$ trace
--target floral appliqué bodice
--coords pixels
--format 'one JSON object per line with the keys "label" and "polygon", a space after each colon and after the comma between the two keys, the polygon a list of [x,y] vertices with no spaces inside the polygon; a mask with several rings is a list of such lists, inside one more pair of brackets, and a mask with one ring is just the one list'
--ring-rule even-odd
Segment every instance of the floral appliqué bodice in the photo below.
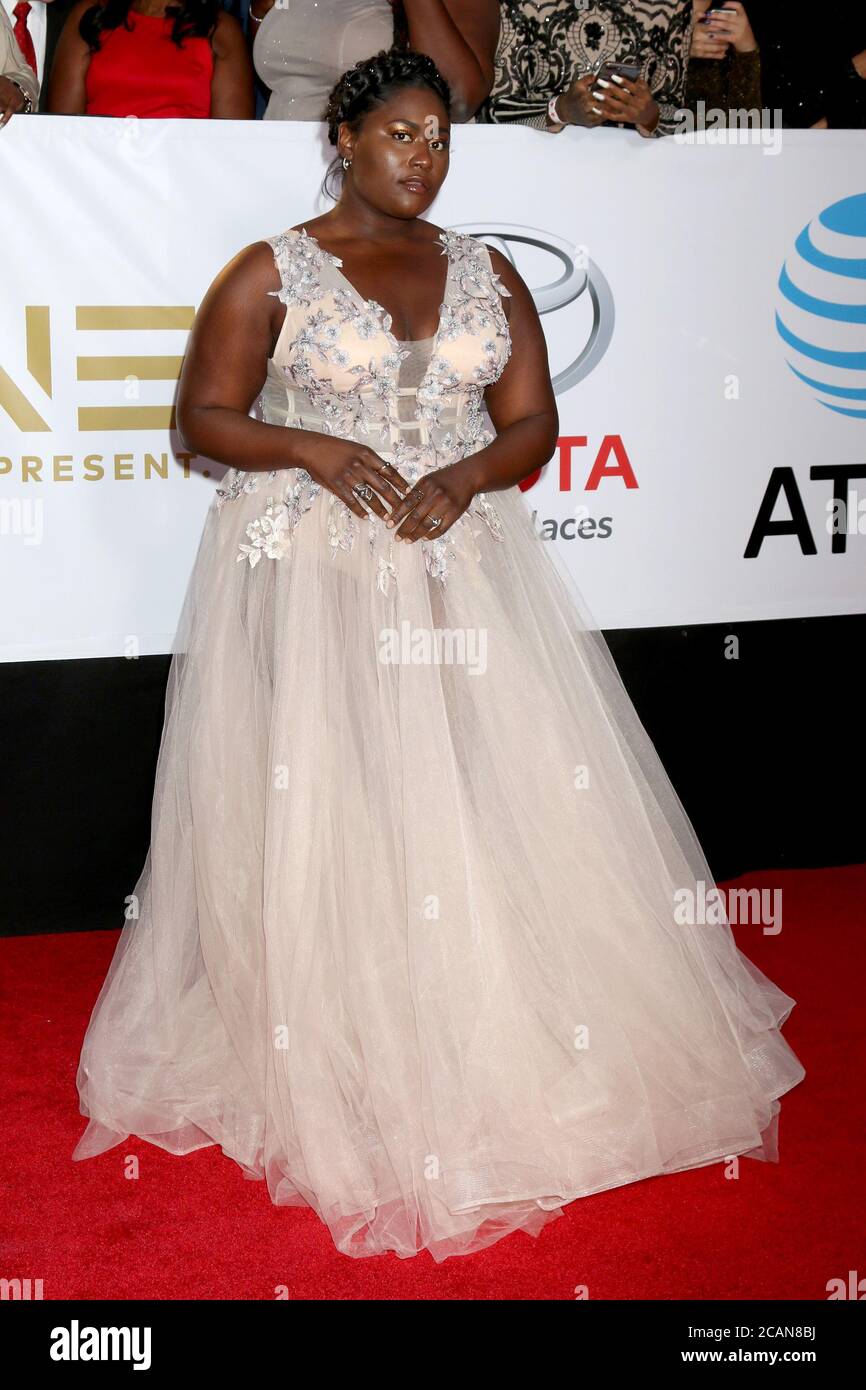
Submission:
{"label": "floral appliqu\u00e9 bodice", "polygon": [[[510,295],[493,270],[488,249],[480,239],[448,229],[438,235],[449,264],[437,330],[431,339],[403,343],[391,334],[391,316],[375,300],[365,300],[340,271],[341,260],[325,251],[307,231],[291,229],[268,239],[281,277],[281,289],[271,291],[287,308],[258,404],[262,419],[267,423],[327,433],[368,445],[384,460],[393,464],[410,483],[491,443],[494,436],[483,424],[483,391],[500,377],[511,354],[511,338],[500,296]],[[230,469],[215,496],[218,510],[244,493],[272,487],[263,514],[247,525],[237,558],[255,566],[262,558],[281,559],[289,553],[294,529],[317,500],[328,507],[328,536],[332,554],[352,548],[365,524],[377,586],[385,593],[394,574],[392,534],[372,512],[364,523],[341,500],[314,481],[305,469],[297,467],[257,473]],[[473,529],[470,518],[480,517],[495,540],[504,538],[498,513],[482,492],[444,536],[419,542],[429,574],[444,581],[458,528]]]}

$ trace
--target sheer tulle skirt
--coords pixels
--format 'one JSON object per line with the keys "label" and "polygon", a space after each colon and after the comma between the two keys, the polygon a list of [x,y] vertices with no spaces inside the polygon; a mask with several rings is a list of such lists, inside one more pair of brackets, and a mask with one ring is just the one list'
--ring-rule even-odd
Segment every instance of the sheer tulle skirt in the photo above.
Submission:
{"label": "sheer tulle skirt", "polygon": [[480,518],[454,528],[446,582],[428,576],[421,547],[395,544],[385,593],[364,524],[351,549],[330,550],[326,493],[299,520],[287,555],[251,566],[236,559],[245,528],[289,474],[208,512],[172,658],[153,806],[151,847],[83,1044],[77,1082],[87,1126],[73,1157],[88,1158],[134,1134],[178,1155],[216,1143],[280,1205],[310,1204],[346,1255],[429,1252],[438,1260],[479,1249],[517,1228],[534,1235],[574,1197],[739,1154],[775,1160],[779,1098],[806,1074],[779,1030],[794,1003],[737,949],[728,922],[680,925],[675,895],[713,882],[693,829],[573,583],[536,534],[518,490],[492,495],[505,535],[498,541]]}

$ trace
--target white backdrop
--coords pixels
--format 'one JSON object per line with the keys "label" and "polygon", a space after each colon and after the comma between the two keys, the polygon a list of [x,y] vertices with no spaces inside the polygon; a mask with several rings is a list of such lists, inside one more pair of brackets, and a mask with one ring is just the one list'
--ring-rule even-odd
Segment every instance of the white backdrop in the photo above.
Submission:
{"label": "white backdrop", "polygon": [[[579,360],[593,332],[595,294],[599,340],[592,369],[558,397],[561,439],[573,439],[570,477],[557,456],[524,495],[538,525],[555,537],[599,626],[616,627],[860,612],[863,608],[865,535],[848,534],[844,553],[832,553],[826,510],[832,484],[810,476],[815,466],[864,464],[866,417],[832,411],[787,365],[797,357],[775,329],[781,266],[815,295],[793,247],[808,223],[826,255],[857,255],[856,216],[846,233],[816,223],[820,211],[866,188],[866,137],[856,132],[785,132],[782,152],[644,140],[616,131],[544,133],[525,128],[458,126],[454,132],[451,172],[430,219],[508,246],[540,306],[555,378]],[[4,596],[0,659],[20,660],[168,652],[205,513],[222,468],[197,459],[184,468],[181,443],[166,426],[192,313],[218,270],[242,247],[328,209],[318,190],[331,151],[317,125],[18,117],[0,135],[4,215],[0,232],[0,576]],[[792,495],[803,504],[800,533],[770,535],[748,559],[747,544],[776,469],[789,489],[774,503],[773,520],[790,519]],[[810,341],[866,359],[865,315],[854,307],[841,324],[821,321]],[[546,246],[571,251],[579,265],[589,261],[592,291],[544,290],[563,268]],[[834,276],[834,296],[852,307],[866,299],[866,278]],[[847,382],[846,370],[812,364],[813,374]],[[785,321],[801,337],[809,303]],[[852,486],[866,497],[866,476]]]}

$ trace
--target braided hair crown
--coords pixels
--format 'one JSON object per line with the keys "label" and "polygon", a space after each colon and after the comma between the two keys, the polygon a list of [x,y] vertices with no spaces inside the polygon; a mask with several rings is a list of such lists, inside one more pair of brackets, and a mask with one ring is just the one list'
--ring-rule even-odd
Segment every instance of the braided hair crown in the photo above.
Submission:
{"label": "braided hair crown", "polygon": [[[342,74],[331,91],[323,118],[326,123],[329,143],[337,147],[339,126],[345,122],[354,134],[359,130],[366,114],[389,99],[397,91],[406,87],[426,88],[438,97],[450,116],[451,93],[449,85],[428,55],[404,47],[394,46],[359,62]],[[332,174],[340,169],[339,156],[329,168],[324,187]]]}

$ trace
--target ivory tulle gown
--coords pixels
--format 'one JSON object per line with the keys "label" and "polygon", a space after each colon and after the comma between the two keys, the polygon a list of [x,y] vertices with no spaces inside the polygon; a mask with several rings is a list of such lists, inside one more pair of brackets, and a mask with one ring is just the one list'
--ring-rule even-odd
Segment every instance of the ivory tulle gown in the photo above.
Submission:
{"label": "ivory tulle gown", "polygon": [[[178,1155],[216,1143],[280,1205],[311,1205],[346,1255],[468,1254],[519,1228],[533,1235],[575,1197],[741,1154],[775,1161],[779,1098],[806,1074],[779,1030],[794,1003],[737,949],[728,922],[680,925],[676,894],[714,884],[696,835],[624,688],[605,642],[563,567],[536,533],[518,488],[483,497],[442,538],[403,546],[375,519],[363,522],[301,470],[227,474],[208,511],[172,657],[147,859],[83,1044],[77,1082],[87,1126],[73,1157],[91,1157],[134,1134]],[[398,343],[384,308],[361,297],[314,237],[292,230],[271,238],[287,312],[259,403],[265,421],[364,440],[411,479],[491,441],[482,412],[484,386],[498,379],[512,350],[500,284],[482,240],[449,229],[440,234],[448,279],[437,334],[428,342]]]}

